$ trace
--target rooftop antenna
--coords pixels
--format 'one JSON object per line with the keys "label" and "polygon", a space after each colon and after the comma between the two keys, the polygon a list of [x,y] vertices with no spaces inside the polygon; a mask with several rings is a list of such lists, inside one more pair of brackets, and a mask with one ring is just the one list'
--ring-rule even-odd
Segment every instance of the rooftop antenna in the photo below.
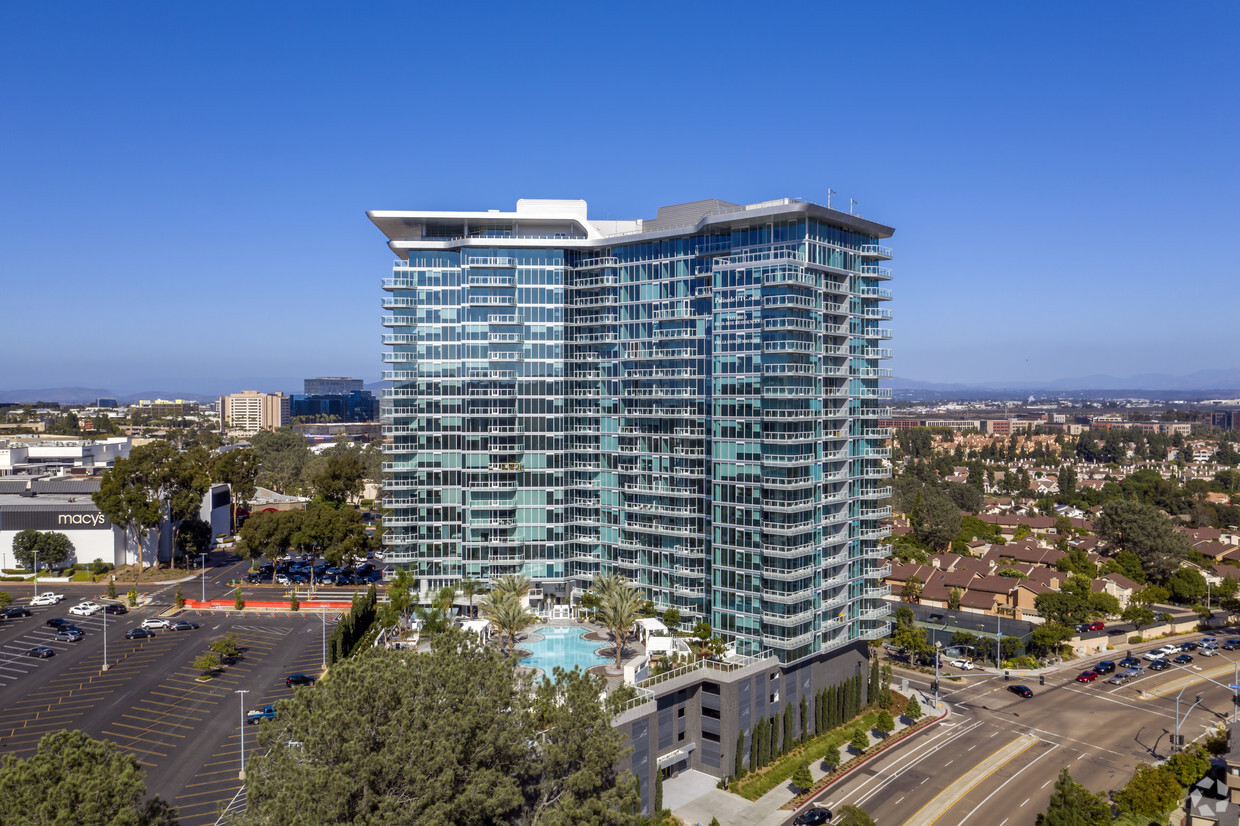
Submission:
{"label": "rooftop antenna", "polygon": [[855,215],[855,208],[857,203],[854,199],[850,198],[850,208],[849,215]]}
{"label": "rooftop antenna", "polygon": [[836,193],[834,190],[829,188],[828,190],[827,203],[827,208],[830,209],[831,207],[831,201],[832,195]]}

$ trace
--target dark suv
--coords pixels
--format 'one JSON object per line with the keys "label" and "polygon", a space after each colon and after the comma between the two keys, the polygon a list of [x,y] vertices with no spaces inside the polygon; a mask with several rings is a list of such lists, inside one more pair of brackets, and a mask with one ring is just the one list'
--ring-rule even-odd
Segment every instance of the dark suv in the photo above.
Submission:
{"label": "dark suv", "polygon": [[315,681],[315,678],[304,674],[294,674],[286,677],[286,686],[290,687],[302,685],[313,685]]}
{"label": "dark suv", "polygon": [[1099,674],[1106,674],[1114,672],[1116,668],[1115,662],[1110,661],[1100,661],[1094,666],[1094,670]]}
{"label": "dark suv", "polygon": [[108,614],[121,615],[125,614],[129,611],[122,603],[105,603],[103,608],[104,612]]}

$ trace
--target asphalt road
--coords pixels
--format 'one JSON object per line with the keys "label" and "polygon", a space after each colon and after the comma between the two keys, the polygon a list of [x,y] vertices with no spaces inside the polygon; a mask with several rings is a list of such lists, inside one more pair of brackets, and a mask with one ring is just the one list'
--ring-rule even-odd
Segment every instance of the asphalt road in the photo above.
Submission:
{"label": "asphalt road", "polygon": [[[1168,756],[1177,721],[1176,695],[1182,692],[1179,719],[1185,740],[1197,739],[1233,713],[1232,692],[1226,685],[1234,682],[1239,652],[1223,652],[1213,659],[1196,656],[1188,667],[1150,673],[1119,687],[1102,682],[1078,683],[1073,678],[1093,661],[1077,662],[1047,677],[1045,687],[1026,679],[1035,696],[1024,700],[1006,689],[1021,682],[975,672],[958,683],[943,680],[943,699],[951,704],[952,715],[827,789],[818,799],[832,809],[849,802],[863,807],[881,824],[975,824],[979,826],[1021,826],[1032,823],[1045,807],[1059,770],[1067,765],[1074,779],[1093,791],[1113,791],[1126,783],[1138,763]],[[909,676],[910,684],[929,694],[929,677]],[[1137,656],[1159,645],[1147,643],[1133,648]],[[1125,651],[1108,652],[1107,659],[1119,659]]]}

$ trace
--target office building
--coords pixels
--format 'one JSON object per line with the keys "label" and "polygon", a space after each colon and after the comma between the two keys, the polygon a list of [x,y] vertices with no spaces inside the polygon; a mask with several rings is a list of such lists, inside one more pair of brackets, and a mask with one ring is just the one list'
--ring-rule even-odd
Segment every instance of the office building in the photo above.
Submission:
{"label": "office building", "polygon": [[377,420],[379,412],[379,401],[370,391],[354,390],[344,393],[317,394],[311,395],[293,395],[290,399],[290,414],[293,420],[304,422],[368,422]]}
{"label": "office building", "polygon": [[743,656],[774,658],[784,665],[844,650],[864,658],[864,642],[888,633],[884,548],[890,475],[885,378],[887,299],[890,227],[812,203],[785,198],[746,206],[713,200],[660,208],[654,220],[589,220],[584,201],[519,200],[515,212],[370,211],[398,259],[384,285],[386,379],[394,382],[383,401],[387,562],[409,566],[426,588],[519,572],[532,578],[550,601],[572,602],[600,571],[620,574],[635,582],[659,610],[678,608],[686,628],[704,619]]}
{"label": "office building", "polygon": [[317,395],[330,395],[347,394],[353,392],[359,392],[364,390],[363,380],[343,377],[319,377],[304,380],[303,394],[308,396]]}
{"label": "office building", "polygon": [[262,393],[258,391],[249,390],[243,392],[220,397],[219,406],[221,426],[229,436],[246,437],[265,429],[273,430],[290,424],[290,398],[281,393]]}

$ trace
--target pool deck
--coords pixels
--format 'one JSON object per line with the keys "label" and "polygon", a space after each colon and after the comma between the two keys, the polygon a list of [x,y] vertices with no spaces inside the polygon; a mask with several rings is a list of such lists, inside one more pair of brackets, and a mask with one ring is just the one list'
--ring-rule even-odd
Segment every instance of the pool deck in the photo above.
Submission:
{"label": "pool deck", "polygon": [[[613,665],[601,664],[586,669],[592,673],[596,674],[607,680],[609,689],[615,689],[622,681],[622,675],[612,673],[614,666],[613,642],[609,633],[599,626],[574,620],[553,620],[541,623],[528,632],[517,636],[516,649],[518,656],[527,656],[532,653],[521,644],[528,642],[537,642],[546,638],[538,631],[545,628],[568,628],[579,629],[583,638],[590,642],[598,644],[594,651],[597,656],[607,659]],[[628,656],[624,657],[624,662],[645,655],[645,646],[634,639],[624,645]],[[521,670],[537,673],[545,673],[542,668],[521,666]]]}

